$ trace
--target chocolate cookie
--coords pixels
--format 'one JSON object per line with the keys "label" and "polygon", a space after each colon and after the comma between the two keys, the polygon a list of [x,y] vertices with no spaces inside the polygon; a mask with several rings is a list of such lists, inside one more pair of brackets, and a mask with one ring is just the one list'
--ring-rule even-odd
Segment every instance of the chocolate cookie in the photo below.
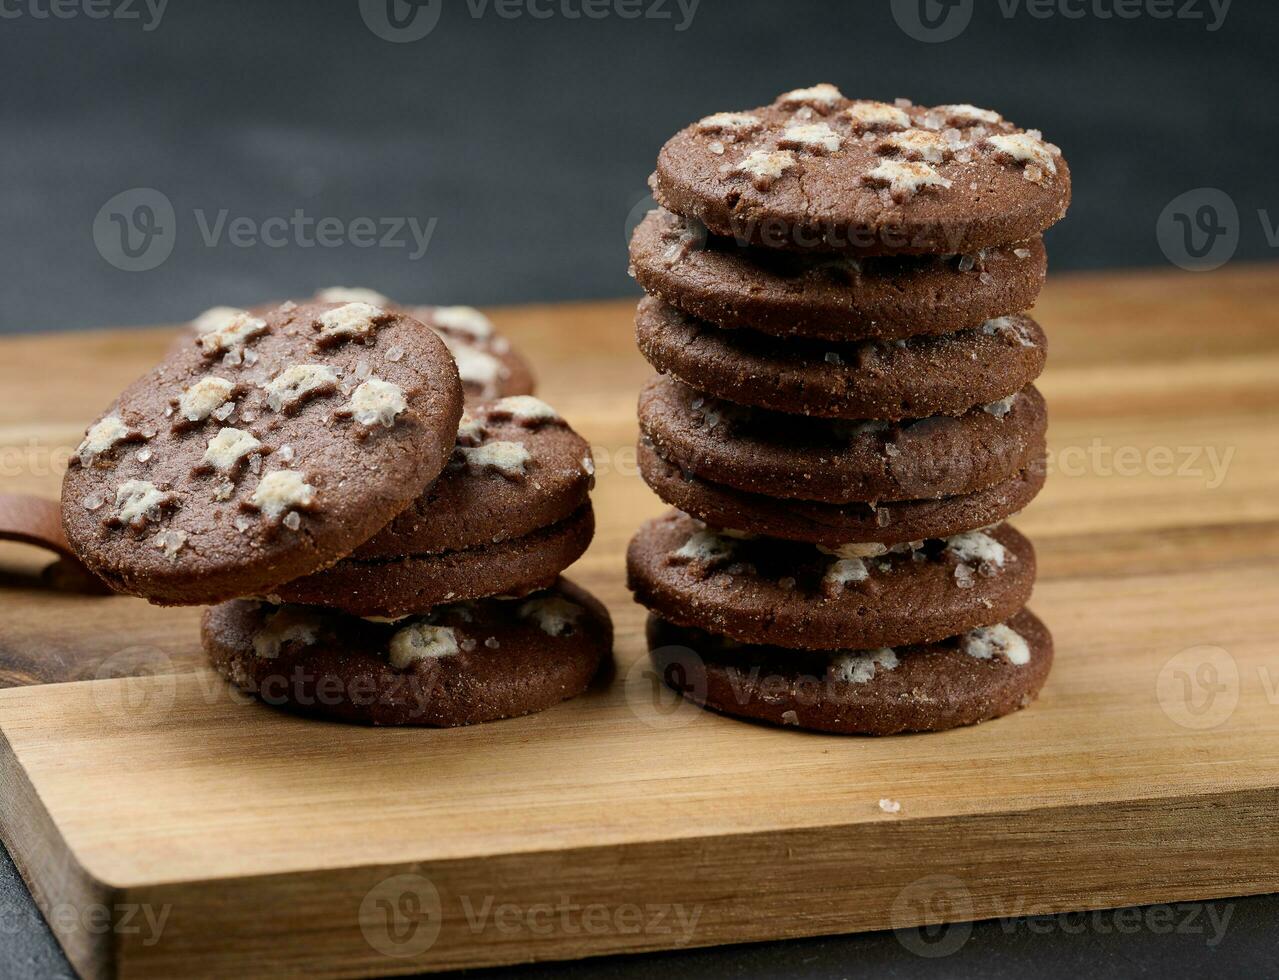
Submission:
{"label": "chocolate cookie", "polygon": [[332,564],[383,527],[435,479],[451,455],[462,410],[462,390],[453,361],[440,339],[413,318],[365,304],[285,304],[260,317],[242,313],[200,336],[129,387],[90,429],[72,460],[63,484],[63,518],[68,538],[84,562],[114,588],[166,604],[210,603],[272,588]]}
{"label": "chocolate cookie", "polygon": [[536,386],[532,370],[528,362],[512,345],[508,339],[497,333],[489,319],[474,308],[463,306],[440,307],[413,306],[405,308],[406,312],[435,330],[454,355],[468,398],[475,402],[508,396],[533,394]]}
{"label": "chocolate cookie", "polygon": [[643,525],[628,549],[628,582],[638,601],[669,623],[702,629],[743,642],[813,650],[904,645],[936,640],[1004,620],[1021,608],[1030,596],[1035,576],[1035,556],[1031,543],[1010,526],[892,547],[867,543],[847,543],[833,550],[779,539],[731,536],[713,532],[690,516],[674,511]]}
{"label": "chocolate cookie", "polygon": [[1062,218],[1070,202],[1070,172],[1059,150],[1034,131],[1023,131],[994,112],[966,105],[930,107],[849,100],[829,84],[782,94],[770,107],[711,115],[681,131],[662,147],[652,184],[655,198],[670,211],[702,221],[713,233],[772,248],[840,250],[860,254],[957,254],[1030,239]]}
{"label": "chocolate cookie", "polygon": [[701,479],[752,493],[838,504],[931,498],[970,493],[1008,480],[1044,452],[1046,415],[1043,399],[1033,385],[998,403],[977,407],[959,417],[939,416],[903,422],[820,420],[747,408],[706,395],[668,377],[656,377],[647,383],[638,399],[641,431],[665,459]]}
{"label": "chocolate cookie", "polygon": [[[352,553],[351,558],[365,560],[440,553],[499,543],[563,521],[586,505],[596,471],[589,446],[550,406],[532,396],[517,396],[475,406],[463,418],[452,460],[438,480],[379,533]],[[503,446],[514,454],[503,466]]]}
{"label": "chocolate cookie", "polygon": [[774,724],[842,734],[890,735],[905,732],[938,731],[986,721],[1021,709],[1035,700],[1051,668],[1054,647],[1048,629],[1025,608],[1005,622],[932,643],[872,650],[805,653],[765,646],[742,646],[700,631],[681,629],[650,616],[648,634],[652,662],[670,686],[695,702],[720,713]]}
{"label": "chocolate cookie", "polygon": [[639,470],[646,483],[667,503],[719,529],[749,529],[756,534],[833,547],[848,541],[894,544],[928,538],[940,538],[999,523],[1021,511],[1036,496],[1044,484],[1046,469],[1043,455],[1009,479],[972,493],[935,499],[837,505],[803,500],[782,500],[760,494],[748,493],[698,479],[663,459],[642,439],[638,451]]}
{"label": "chocolate cookie", "polygon": [[345,559],[327,569],[274,588],[270,599],[291,603],[322,605],[354,615],[392,618],[421,613],[441,604],[493,596],[521,596],[550,586],[562,571],[583,555],[593,537],[595,524],[591,505],[587,502],[565,520],[518,537],[459,550],[378,560]]}
{"label": "chocolate cookie", "polygon": [[612,627],[607,611],[592,595],[563,579],[546,591],[520,600],[487,600],[441,607],[424,616],[388,623],[376,623],[320,609],[297,606],[277,606],[241,599],[209,609],[203,617],[203,643],[214,667],[237,687],[274,706],[348,722],[382,725],[458,726],[513,717],[543,710],[584,691],[612,649]]}
{"label": "chocolate cookie", "polygon": [[892,341],[866,341],[856,344],[778,339],[746,329],[722,329],[690,317],[654,297],[644,297],[637,310],[636,331],[639,349],[654,367],[702,390],[731,402],[788,413],[832,418],[893,420],[938,415],[962,415],[975,405],[993,403],[1028,386],[1042,371],[1047,350],[1043,331],[1026,316],[1003,317],[975,330]]}
{"label": "chocolate cookie", "polygon": [[1046,275],[1046,256],[1041,237],[964,255],[857,258],[738,246],[732,240],[709,235],[701,224],[660,209],[652,211],[637,228],[630,245],[632,273],[645,290],[694,317],[725,327],[742,327],[783,337],[795,336],[834,341],[901,338],[977,327],[987,320],[1029,309],[1036,301]]}
{"label": "chocolate cookie", "polygon": [[[319,291],[309,302],[342,303],[359,302],[402,313],[431,327],[444,342],[454,356],[468,401],[478,402],[506,396],[532,394],[535,389],[535,380],[528,362],[481,312],[470,307],[404,306],[373,290],[360,287],[331,287]],[[206,333],[230,318],[246,312],[259,316],[274,307],[270,304],[246,310],[230,307],[214,307],[191,322],[190,331],[199,334]],[[185,343],[185,336],[178,343]]]}

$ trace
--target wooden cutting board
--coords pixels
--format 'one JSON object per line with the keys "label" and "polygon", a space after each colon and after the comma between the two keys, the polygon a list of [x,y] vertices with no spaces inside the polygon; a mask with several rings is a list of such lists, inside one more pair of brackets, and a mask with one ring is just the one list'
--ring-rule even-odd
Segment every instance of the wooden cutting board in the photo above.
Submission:
{"label": "wooden cutting board", "polygon": [[[1273,305],[1279,266],[1197,275],[1168,273],[1056,276],[1038,308],[1053,347],[1043,386],[1052,410],[1053,478],[1019,523],[1039,546],[1041,575],[1033,606],[1056,633],[1058,664],[1035,707],[1001,721],[950,733],[867,741],[738,724],[670,701],[643,667],[642,614],[624,591],[622,554],[630,532],[661,507],[634,474],[634,395],[647,370],[632,348],[628,302],[496,311],[495,321],[536,358],[546,395],[597,447],[599,537],[571,574],[609,603],[618,627],[617,670],[586,697],[533,717],[457,731],[377,731],[306,721],[238,700],[200,663],[196,610],[162,610],[128,598],[75,596],[41,586],[39,553],[11,545],[0,555],[0,764],[0,830],[74,965],[86,976],[388,974],[1276,891],[1279,887],[1279,337]],[[9,339],[0,343],[0,491],[57,494],[59,463],[88,420],[168,344],[165,331],[132,330]],[[948,941],[945,934],[902,932],[907,947]]]}

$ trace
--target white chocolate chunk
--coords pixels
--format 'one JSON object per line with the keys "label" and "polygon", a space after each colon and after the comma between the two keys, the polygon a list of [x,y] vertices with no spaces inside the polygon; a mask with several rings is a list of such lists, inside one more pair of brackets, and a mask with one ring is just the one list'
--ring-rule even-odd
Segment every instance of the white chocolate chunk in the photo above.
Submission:
{"label": "white chocolate chunk", "polygon": [[375,333],[380,321],[387,317],[387,312],[379,307],[365,302],[351,302],[323,313],[317,318],[320,328],[317,340],[328,342],[353,339],[366,339]]}
{"label": "white chocolate chunk", "polygon": [[722,112],[713,114],[702,119],[696,124],[696,128],[699,133],[726,133],[735,136],[745,135],[760,129],[763,125],[761,120],[757,117],[748,113],[730,112]]}
{"label": "white chocolate chunk", "polygon": [[255,655],[261,659],[277,659],[284,645],[291,642],[301,643],[309,645],[314,643],[318,636],[320,622],[312,613],[298,608],[286,607],[278,610],[272,614],[265,627],[254,635],[253,642]]}
{"label": "white chocolate chunk", "polygon": [[166,529],[157,533],[152,542],[155,548],[164,552],[165,556],[172,560],[176,560],[177,553],[185,546],[188,539],[187,533],[183,531],[174,529]]}
{"label": "white chocolate chunk", "polygon": [[864,562],[861,558],[844,558],[837,560],[830,565],[822,579],[823,588],[828,594],[840,592],[850,584],[854,584],[864,581],[869,577],[869,573]]}
{"label": "white chocolate chunk", "polygon": [[857,101],[844,112],[857,129],[868,130],[907,129],[911,124],[910,116],[900,108],[886,103],[874,101]]}
{"label": "white chocolate chunk", "polygon": [[389,643],[389,664],[396,669],[403,670],[420,661],[442,658],[458,654],[459,647],[455,631],[451,628],[418,623],[397,631]]}
{"label": "white chocolate chunk", "polygon": [[812,87],[793,90],[780,95],[777,102],[783,106],[790,107],[805,105],[820,109],[831,107],[844,97],[837,87],[828,83],[821,83]]}
{"label": "white chocolate chunk", "polygon": [[998,624],[993,626],[979,628],[969,631],[964,637],[961,643],[961,650],[970,657],[981,660],[989,660],[997,656],[1001,656],[1015,666],[1023,666],[1029,663],[1031,656],[1029,646],[1023,637],[1006,624]]}
{"label": "white chocolate chunk", "polygon": [[132,434],[129,428],[118,415],[111,415],[102,419],[89,428],[84,439],[75,452],[83,465],[88,466],[96,456],[106,452],[121,442],[131,438]]}
{"label": "white chocolate chunk", "polygon": [[1043,141],[1027,133],[990,136],[988,142],[996,151],[997,158],[1001,158],[1024,164],[1034,164],[1053,173],[1057,173],[1057,166],[1053,154]]}
{"label": "white chocolate chunk", "polygon": [[161,508],[173,500],[173,495],[160,490],[150,481],[130,480],[123,483],[117,488],[113,518],[117,523],[139,527],[149,521],[153,522],[159,520]]}
{"label": "white chocolate chunk", "polygon": [[463,332],[477,339],[489,338],[495,331],[491,322],[481,311],[469,306],[444,306],[428,310],[427,318],[442,328]]}
{"label": "white chocolate chunk", "polygon": [[835,656],[828,667],[828,676],[831,680],[846,683],[861,684],[870,681],[879,670],[890,671],[899,666],[899,660],[895,651],[889,647],[876,650],[844,653]]}
{"label": "white chocolate chunk", "polygon": [[262,443],[248,432],[230,427],[221,428],[216,436],[209,440],[202,461],[203,465],[223,473],[231,473],[243,458],[257,451],[262,447]]}
{"label": "white chocolate chunk", "polygon": [[319,291],[316,296],[317,300],[324,303],[357,303],[364,304],[374,307],[386,307],[394,305],[389,298],[371,289],[359,287],[343,287],[339,286],[326,288]]}
{"label": "white chocolate chunk", "polygon": [[881,798],[878,802],[879,809],[885,813],[891,814],[895,814],[901,811],[902,807],[899,801],[888,798]]}
{"label": "white chocolate chunk", "polygon": [[471,344],[446,334],[440,334],[441,339],[452,355],[456,364],[461,382],[480,386],[483,398],[489,398],[496,394],[498,382],[502,372],[501,362],[491,354]]}
{"label": "white chocolate chunk", "polygon": [[1005,417],[1011,412],[1014,403],[1017,397],[1016,393],[999,400],[982,406],[983,410],[988,414],[1001,419]]}
{"label": "white chocolate chunk", "polygon": [[259,336],[268,330],[267,322],[243,311],[198,337],[198,343],[204,352],[211,355],[243,346],[250,340]]}
{"label": "white chocolate chunk", "polygon": [[540,399],[530,395],[520,395],[503,398],[492,404],[489,415],[494,418],[508,418],[530,428],[534,428],[543,423],[561,421],[559,414],[548,404]]}
{"label": "white chocolate chunk", "polygon": [[937,164],[949,159],[953,154],[950,146],[946,140],[934,133],[917,129],[888,135],[879,142],[879,152],[889,151],[897,153],[907,160]]}
{"label": "white chocolate chunk", "polygon": [[1008,556],[1006,548],[990,535],[980,531],[972,531],[947,538],[945,550],[959,561],[977,565],[982,572],[989,575],[1005,566]]}
{"label": "white chocolate chunk", "polygon": [[531,459],[531,455],[523,444],[510,441],[495,441],[475,447],[459,447],[454,451],[461,453],[466,466],[473,472],[480,473],[490,470],[494,470],[511,479],[518,479],[526,475],[528,463]]}
{"label": "white chocolate chunk", "polygon": [[674,558],[683,561],[711,565],[728,560],[732,556],[734,549],[734,542],[725,536],[709,530],[700,530],[691,535],[682,547],[673,553]]}
{"label": "white chocolate chunk", "polygon": [[485,436],[485,429],[483,423],[464,412],[460,422],[456,441],[459,446],[473,446],[481,444]]}
{"label": "white chocolate chunk", "polygon": [[299,364],[288,367],[275,378],[263,386],[268,406],[275,411],[291,411],[309,397],[330,392],[337,387],[338,378],[334,370],[327,365],[309,364]]}
{"label": "white chocolate chunk", "polygon": [[520,619],[532,619],[543,632],[553,637],[568,635],[573,632],[585,611],[582,607],[559,596],[551,596],[528,600],[522,604],[517,612]]}
{"label": "white chocolate chunk", "polygon": [[981,328],[983,333],[990,335],[998,335],[1015,339],[1021,346],[1030,347],[1036,346],[1035,342],[1020,322],[1008,317],[1000,317],[986,321]]}
{"label": "white chocolate chunk", "polygon": [[349,410],[354,420],[359,424],[371,427],[377,425],[389,428],[394,426],[397,416],[406,410],[407,404],[403,389],[397,385],[374,377],[371,377],[356,388],[351,397]]}
{"label": "white chocolate chunk", "polygon": [[225,403],[229,398],[234,386],[229,380],[208,375],[186,389],[180,397],[178,407],[180,416],[188,422],[199,422],[205,420]]}
{"label": "white chocolate chunk", "polygon": [[1003,116],[993,111],[979,108],[970,104],[954,104],[935,107],[932,111],[940,114],[947,122],[963,124],[972,124],[979,123],[987,125],[996,125],[1002,122]]}
{"label": "white chocolate chunk", "polygon": [[212,333],[231,324],[236,318],[249,315],[244,309],[227,306],[215,306],[202,313],[191,322],[192,328],[199,334]]}
{"label": "white chocolate chunk", "polygon": [[303,480],[302,474],[292,470],[276,470],[267,473],[259,482],[250,499],[251,504],[271,520],[276,520],[295,508],[309,508],[314,505],[316,494],[315,488]]}
{"label": "white chocolate chunk", "polygon": [[824,122],[792,125],[786,128],[778,144],[781,148],[803,150],[816,153],[835,152],[841,147],[842,138]]}
{"label": "white chocolate chunk", "polygon": [[949,188],[952,182],[935,171],[931,165],[921,162],[902,162],[894,160],[884,160],[873,170],[863,176],[868,183],[879,186],[887,186],[893,198],[899,201],[908,200],[925,188],[934,187]]}
{"label": "white chocolate chunk", "polygon": [[728,170],[731,175],[743,175],[749,177],[758,189],[766,190],[785,173],[797,165],[793,153],[786,151],[776,151],[756,150]]}

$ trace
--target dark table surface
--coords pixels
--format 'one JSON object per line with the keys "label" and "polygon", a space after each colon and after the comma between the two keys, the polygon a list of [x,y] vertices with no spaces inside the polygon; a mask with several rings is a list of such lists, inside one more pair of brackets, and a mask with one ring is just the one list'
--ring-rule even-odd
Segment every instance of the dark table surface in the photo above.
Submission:
{"label": "dark table surface", "polygon": [[[916,0],[693,0],[604,5],[604,18],[583,17],[579,0],[508,5],[420,0],[417,27],[435,26],[419,40],[392,42],[374,4],[309,0],[225,0],[217,4],[107,3],[111,18],[49,17],[47,0],[12,0],[0,16],[0,332],[182,320],[214,304],[246,304],[338,283],[369,285],[407,301],[485,304],[627,295],[625,234],[646,205],[646,176],[665,137],[709,111],[758,105],[787,89],[828,79],[852,95],[989,105],[1062,145],[1072,165],[1076,193],[1070,217],[1048,237],[1054,269],[1159,264],[1169,261],[1157,235],[1160,214],[1186,192],[1217,187],[1235,209],[1231,231],[1239,260],[1275,256],[1276,41],[1279,5],[1258,0],[1023,0],[926,2],[939,25],[925,41]],[[945,958],[922,957],[892,933],[672,953],[512,971],[527,975],[646,976],[673,970],[691,976],[913,977],[927,974],[1143,976],[1277,975],[1274,926],[1279,903],[1271,896],[1133,913],[980,924]],[[0,977],[70,976],[69,968],[5,854],[0,861]],[[120,255],[102,219],[112,200],[153,205],[157,245],[133,261]],[[290,224],[294,216],[340,228],[331,248]],[[356,235],[357,219],[400,230],[382,245],[367,245]],[[422,249],[409,232],[414,223],[431,237]]]}

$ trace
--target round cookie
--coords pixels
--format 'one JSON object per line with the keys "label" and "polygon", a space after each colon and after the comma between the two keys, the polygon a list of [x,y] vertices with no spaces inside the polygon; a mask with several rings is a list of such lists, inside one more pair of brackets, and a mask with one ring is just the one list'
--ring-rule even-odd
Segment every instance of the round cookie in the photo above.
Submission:
{"label": "round cookie", "polygon": [[[356,549],[349,557],[364,560],[439,553],[499,543],[565,520],[586,504],[594,482],[595,468],[589,445],[550,406],[531,396],[515,396],[472,407],[463,418],[452,460],[435,483],[379,533]],[[512,443],[522,446],[527,455],[520,466],[512,464],[505,469],[483,461],[499,445]],[[490,447],[477,457],[474,450],[482,446]]]}
{"label": "round cookie", "polygon": [[637,344],[648,361],[659,370],[724,400],[779,412],[830,418],[895,420],[940,415],[961,415],[976,405],[993,403],[1029,385],[1043,370],[1047,346],[1042,329],[1027,316],[1012,316],[990,321],[983,327],[939,336],[845,344],[792,339],[784,341],[746,329],[725,329],[694,319],[654,297],[643,298],[636,314]]}
{"label": "round cookie", "polygon": [[774,724],[841,734],[890,735],[896,733],[938,731],[978,723],[1015,712],[1034,701],[1048,676],[1054,656],[1049,630],[1025,608],[1005,622],[932,643],[876,650],[800,653],[775,647],[738,645],[700,631],[681,629],[650,616],[647,632],[652,661],[669,686],[699,704],[722,714]]}
{"label": "round cookie", "polygon": [[740,327],[778,336],[840,341],[867,339],[888,340],[974,328],[988,320],[1030,309],[1037,299],[1046,275],[1046,255],[1041,236],[1017,244],[988,248],[975,254],[856,258],[848,256],[741,247],[729,239],[712,236],[698,223],[660,209],[649,212],[630,242],[631,271],[644,290],[692,316],[723,327]]}
{"label": "round cookie", "polygon": [[[498,334],[492,324],[482,313],[470,307],[407,306],[395,302],[373,290],[359,287],[331,287],[319,291],[309,302],[325,302],[336,303],[361,302],[402,313],[427,325],[441,338],[454,356],[468,401],[473,403],[501,397],[534,393],[536,385],[529,363],[507,338]],[[247,311],[231,307],[213,307],[191,322],[190,330],[198,334],[205,333],[234,316],[247,312],[260,316],[273,307],[266,304]],[[176,345],[186,345],[187,337],[178,338]]]}
{"label": "round cookie", "polygon": [[865,543],[848,543],[835,550],[769,538],[739,537],[713,532],[689,515],[674,511],[644,524],[627,549],[628,584],[639,602],[669,623],[701,629],[742,642],[812,650],[894,646],[936,640],[1004,620],[1026,604],[1033,587],[1036,565],[1032,544],[1009,525],[889,548]]}
{"label": "round cookie", "polygon": [[405,308],[408,313],[436,331],[454,356],[468,397],[473,401],[483,401],[501,397],[532,394],[536,387],[532,369],[522,354],[514,348],[507,338],[497,333],[490,320],[474,308],[463,306],[440,307],[413,306]]}
{"label": "round cookie", "polygon": [[833,547],[851,541],[893,544],[929,538],[940,538],[999,523],[1022,511],[1042,489],[1047,471],[1043,455],[1009,479],[972,493],[942,498],[894,502],[835,504],[797,500],[781,500],[761,494],[748,493],[698,479],[663,459],[650,445],[641,439],[638,449],[638,465],[643,478],[662,500],[718,529],[749,529],[755,534]]}
{"label": "round cookie", "polygon": [[1009,479],[1045,452],[1046,412],[1042,396],[1031,386],[999,403],[974,408],[960,417],[938,416],[901,422],[822,420],[751,409],[705,395],[672,378],[658,376],[647,382],[638,400],[641,431],[665,459],[701,479],[751,493],[837,504],[934,498],[970,493]]}
{"label": "round cookie", "polygon": [[62,512],[68,539],[87,566],[116,589],[164,604],[200,604],[260,592],[332,564],[387,524],[436,478],[451,455],[464,398],[454,362],[438,336],[410,317],[361,303],[299,305],[289,302],[259,316],[243,313],[212,328],[130,386],[88,431],[63,479]]}
{"label": "round cookie", "polygon": [[518,537],[456,551],[368,561],[345,559],[326,569],[275,588],[269,598],[287,603],[322,605],[356,616],[395,618],[424,612],[438,605],[493,596],[518,597],[550,586],[562,571],[584,554],[592,539],[595,527],[592,507],[588,502],[565,520]]}
{"label": "round cookie", "polygon": [[486,600],[441,607],[430,614],[393,623],[377,623],[309,607],[271,605],[242,599],[207,609],[202,622],[203,645],[214,667],[235,686],[273,706],[347,722],[382,725],[458,726],[513,717],[543,710],[585,691],[612,649],[612,625],[606,609],[592,595],[563,579],[548,590],[522,600]]}
{"label": "round cookie", "polygon": [[1024,131],[990,111],[966,105],[930,107],[848,100],[833,86],[824,84],[783,94],[769,107],[709,116],[679,132],[662,147],[652,182],[655,197],[667,210],[702,221],[713,233],[772,248],[836,250],[860,254],[957,254],[1030,239],[1061,219],[1070,203],[1070,172],[1059,150],[1033,131]]}

